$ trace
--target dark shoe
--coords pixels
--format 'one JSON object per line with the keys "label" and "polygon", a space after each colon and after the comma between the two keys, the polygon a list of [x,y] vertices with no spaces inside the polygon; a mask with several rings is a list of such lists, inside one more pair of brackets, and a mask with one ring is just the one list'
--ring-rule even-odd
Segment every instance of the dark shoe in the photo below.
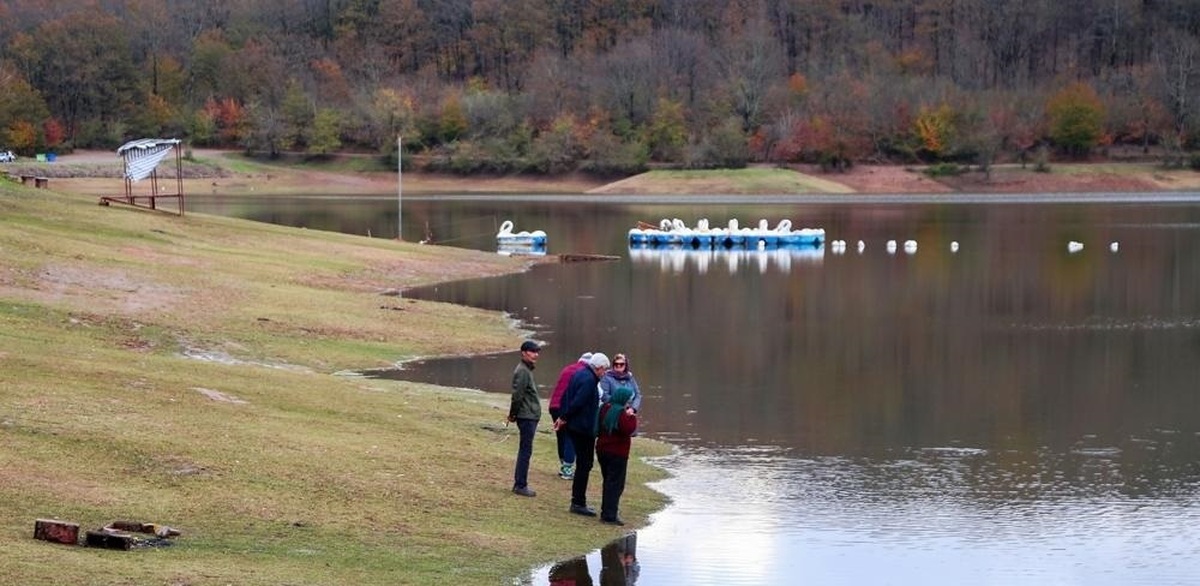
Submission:
{"label": "dark shoe", "polygon": [[513,493],[521,496],[532,497],[536,496],[536,492],[528,487],[514,487],[512,490]]}
{"label": "dark shoe", "polygon": [[570,512],[576,514],[586,516],[596,516],[596,512],[591,508],[586,506],[576,505],[571,505]]}
{"label": "dark shoe", "polygon": [[624,526],[625,524],[620,518],[615,517],[611,518],[602,518],[600,522],[607,524],[620,526]]}

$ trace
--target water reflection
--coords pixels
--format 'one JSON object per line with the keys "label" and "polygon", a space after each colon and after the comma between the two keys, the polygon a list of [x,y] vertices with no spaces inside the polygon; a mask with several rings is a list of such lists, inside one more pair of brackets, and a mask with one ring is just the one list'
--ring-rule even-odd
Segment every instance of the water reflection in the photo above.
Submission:
{"label": "water reflection", "polygon": [[[1083,436],[1071,452],[1011,445],[993,449],[959,446],[900,449],[887,458],[803,457],[786,448],[686,448],[679,454],[660,461],[674,476],[656,486],[675,500],[638,534],[639,584],[742,585],[809,583],[826,585],[891,584],[1193,584],[1200,580],[1200,566],[1196,565],[1200,515],[1194,505],[1200,490],[1194,458],[1199,437],[1167,430],[1114,447]],[[531,574],[531,584],[546,584],[544,567]]]}
{"label": "water reflection", "polygon": [[[602,586],[636,586],[641,566],[637,557],[637,532],[632,532],[609,543],[599,551],[586,556],[580,556],[559,562],[539,570],[531,577],[532,581],[553,586],[591,586],[595,584]],[[594,577],[591,568],[599,566],[598,580]]]}
{"label": "water reflection", "polygon": [[588,566],[587,557],[579,556],[554,564],[550,569],[548,575],[549,584],[556,586],[590,586],[594,584]]}
{"label": "water reflection", "polygon": [[785,274],[791,272],[793,265],[818,265],[823,262],[825,254],[824,246],[784,247],[760,250],[750,249],[696,249],[680,247],[629,246],[628,253],[630,261],[635,264],[657,266],[660,270],[681,273],[690,267],[700,274],[706,274],[711,267],[727,271],[730,275],[737,274],[739,270],[756,270],[761,274],[773,269]]}
{"label": "water reflection", "polygon": [[[1186,227],[1199,208],[1014,206],[899,206],[805,210],[834,239],[868,243],[861,254],[827,254],[786,268],[771,256],[737,257],[738,271],[725,270],[728,258],[705,252],[628,250],[629,262],[601,266],[543,267],[522,276],[442,285],[409,295],[514,312],[551,342],[543,359],[564,365],[584,349],[620,350],[637,360],[645,395],[643,424],[647,433],[685,446],[683,455],[664,463],[677,477],[660,485],[676,503],[640,532],[643,585],[792,583],[802,580],[825,584],[897,583],[1152,584],[1200,582],[1200,514],[1192,505],[1200,479],[1200,402],[1191,390],[1200,362],[1200,267],[1189,260],[1200,253],[1200,231]],[[421,364],[402,376],[426,381],[463,375],[454,385],[475,386],[504,377],[478,358]],[[1119,254],[1100,244],[1071,252],[1067,242],[1120,242]]]}
{"label": "water reflection", "polygon": [[509,256],[513,255],[544,256],[548,253],[545,243],[536,244],[532,243],[527,244],[523,243],[519,244],[509,243],[499,243],[496,248],[498,254]]}

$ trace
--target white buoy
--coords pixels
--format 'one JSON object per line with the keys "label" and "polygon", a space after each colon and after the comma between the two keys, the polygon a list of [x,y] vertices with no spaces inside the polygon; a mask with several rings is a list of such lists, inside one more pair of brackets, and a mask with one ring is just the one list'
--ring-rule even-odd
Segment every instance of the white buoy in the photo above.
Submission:
{"label": "white buoy", "polygon": [[861,254],[865,249],[865,245],[864,241],[860,240],[857,243],[857,251]]}
{"label": "white buoy", "polygon": [[1118,252],[1119,248],[1119,243],[1115,241],[1111,243],[1109,247],[1111,252],[1116,253]]}
{"label": "white buoy", "polygon": [[895,240],[888,240],[886,244],[886,249],[889,254],[894,254],[896,251],[897,245]]}
{"label": "white buoy", "polygon": [[1070,241],[1068,244],[1067,249],[1069,253],[1075,253],[1083,250],[1084,246],[1081,242],[1075,241]]}
{"label": "white buoy", "polygon": [[904,249],[907,254],[914,254],[917,250],[918,246],[916,240],[906,240],[904,244]]}
{"label": "white buoy", "polygon": [[950,250],[952,253],[956,253],[959,249],[959,243],[956,241],[952,241],[950,244]]}

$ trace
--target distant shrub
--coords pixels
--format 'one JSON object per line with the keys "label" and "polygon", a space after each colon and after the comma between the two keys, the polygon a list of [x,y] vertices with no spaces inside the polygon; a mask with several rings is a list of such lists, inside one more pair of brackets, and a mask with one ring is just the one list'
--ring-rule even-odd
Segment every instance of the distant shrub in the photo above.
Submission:
{"label": "distant shrub", "polygon": [[750,153],[748,141],[737,119],[731,119],[715,128],[706,136],[689,148],[685,156],[685,167],[693,169],[702,169],[725,168],[734,169],[746,167],[749,161]]}
{"label": "distant shrub", "polygon": [[818,156],[818,162],[820,169],[824,172],[845,172],[853,167],[853,161],[848,157],[840,153],[826,152],[821,152]]}
{"label": "distant shrub", "polygon": [[1036,151],[1034,155],[1034,172],[1045,173],[1050,172],[1048,149],[1044,146],[1040,146]]}
{"label": "distant shrub", "polygon": [[1103,103],[1095,89],[1081,81],[1070,84],[1052,96],[1048,101],[1046,111],[1049,122],[1049,132],[1052,139],[1057,146],[1070,156],[1083,157],[1101,142],[1104,133],[1105,109]]}
{"label": "distant shrub", "polygon": [[963,175],[968,169],[956,163],[947,162],[933,164],[924,170],[925,174],[931,177],[947,177]]}
{"label": "distant shrub", "polygon": [[580,170],[593,175],[605,177],[626,176],[646,172],[649,158],[649,148],[644,142],[637,140],[629,142],[622,142],[614,134],[598,134],[594,137],[591,156],[581,162]]}

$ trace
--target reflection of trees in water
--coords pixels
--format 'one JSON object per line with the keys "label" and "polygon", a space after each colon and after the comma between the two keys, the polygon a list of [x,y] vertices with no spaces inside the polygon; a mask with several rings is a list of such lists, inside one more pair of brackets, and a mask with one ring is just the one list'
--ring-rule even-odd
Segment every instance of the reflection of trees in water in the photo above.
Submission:
{"label": "reflection of trees in water", "polygon": [[[639,357],[639,379],[647,381],[647,430],[694,434],[725,445],[753,441],[798,447],[808,453],[869,453],[895,446],[943,446],[953,442],[988,448],[1010,440],[1065,449],[1087,433],[1114,434],[1113,443],[1154,428],[1186,430],[1200,427],[1189,390],[1199,347],[1192,341],[1200,305],[1200,269],[1184,260],[1200,252],[1195,237],[1180,240],[1176,231],[1144,229],[1114,236],[1114,221],[1136,224],[1138,211],[1111,207],[1015,206],[951,214],[940,208],[906,208],[897,215],[926,213],[930,216],[886,218],[892,238],[914,237],[922,243],[917,255],[888,256],[879,248],[877,235],[864,255],[852,254],[784,274],[687,270],[656,275],[652,264],[636,271],[621,326],[628,354]],[[857,239],[859,233],[881,228],[848,219],[830,235]],[[1070,237],[1098,245],[1069,256],[1062,244]],[[1112,254],[1101,243],[1122,239],[1121,254]],[[1120,325],[1104,328],[1056,327],[1098,322]],[[952,255],[947,244],[951,239],[963,241],[962,251]],[[626,324],[651,323],[652,331],[634,332]]]}
{"label": "reflection of trees in water", "polygon": [[[907,449],[958,446],[987,450],[997,460],[1051,462],[1068,473],[1077,442],[1120,448],[1114,460],[1148,480],[1162,476],[1154,470],[1179,471],[1188,458],[1200,461],[1197,442],[1178,441],[1159,454],[1131,445],[1161,429],[1186,434],[1200,427],[1194,388],[1194,365],[1200,362],[1200,263],[1200,233],[1196,205],[1008,205],[815,206],[761,213],[701,206],[707,217],[790,217],[799,224],[825,227],[830,238],[867,241],[865,253],[823,257],[821,263],[793,262],[787,272],[769,260],[766,270],[729,271],[722,261],[710,264],[704,274],[689,257],[681,270],[662,270],[660,257],[620,263],[575,263],[541,267],[516,277],[439,285],[433,298],[511,312],[551,331],[548,359],[560,347],[565,362],[586,348],[629,353],[644,392],[643,430],[649,434],[729,446],[752,444],[784,447],[801,456],[877,456],[886,459]],[[521,220],[551,230],[553,239],[575,250],[592,250],[608,236],[623,250],[631,215],[605,220],[607,208],[574,205],[554,208],[553,214],[574,214],[561,222]],[[465,359],[449,362],[450,384],[490,389],[511,370],[507,360]],[[912,238],[921,244],[916,254],[887,255],[882,242]],[[640,217],[666,217],[672,211],[632,209]],[[1081,253],[1067,253],[1069,240],[1087,243]],[[949,241],[961,242],[958,253],[950,253]],[[1117,255],[1104,245],[1120,241]],[[604,225],[603,236],[588,231]]]}

